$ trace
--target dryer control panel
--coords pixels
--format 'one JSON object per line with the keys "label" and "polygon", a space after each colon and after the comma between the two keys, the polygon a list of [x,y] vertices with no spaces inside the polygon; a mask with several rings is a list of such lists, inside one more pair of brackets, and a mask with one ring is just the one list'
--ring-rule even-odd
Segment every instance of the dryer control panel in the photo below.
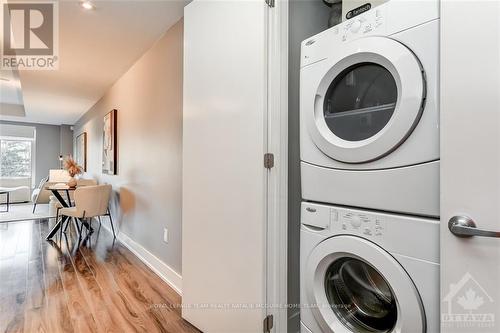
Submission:
{"label": "dryer control panel", "polygon": [[331,54],[335,54],[336,50],[340,44],[362,37],[372,35],[386,35],[386,11],[383,5],[378,8],[373,9],[322,32],[302,42],[301,51],[301,67],[320,61],[326,58]]}
{"label": "dryer control panel", "polygon": [[339,28],[339,32],[341,35],[341,40],[346,41],[366,35],[371,35],[376,33],[381,34],[385,32],[383,31],[384,25],[384,20],[385,16],[384,13],[383,8],[376,8],[378,9],[373,9],[363,14],[348,21],[346,21],[344,25]]}
{"label": "dryer control panel", "polygon": [[372,215],[368,213],[343,210],[339,212],[337,209],[331,208],[331,221],[332,229],[338,232],[344,232],[350,234],[354,234],[367,237],[378,236],[383,236],[386,227],[384,219],[380,216]]}

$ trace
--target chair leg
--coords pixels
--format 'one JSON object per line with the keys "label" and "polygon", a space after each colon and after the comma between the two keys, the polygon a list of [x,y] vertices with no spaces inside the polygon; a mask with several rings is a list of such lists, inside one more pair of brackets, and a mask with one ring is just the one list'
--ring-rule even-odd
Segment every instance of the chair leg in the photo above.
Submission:
{"label": "chair leg", "polygon": [[91,235],[92,225],[92,218],[88,218],[87,221],[88,226],[87,231],[87,237],[90,233]]}
{"label": "chair leg", "polygon": [[99,225],[101,226],[102,222],[101,224],[101,216],[98,216]]}
{"label": "chair leg", "polygon": [[[61,216],[61,223],[59,227],[60,231],[60,238],[62,241],[62,236],[64,224],[64,222]],[[59,210],[57,210],[56,216],[55,223],[58,223],[59,217]]]}
{"label": "chair leg", "polygon": [[[60,239],[62,240],[63,233],[64,221],[61,220],[60,233]],[[68,223],[67,220],[66,223]]]}
{"label": "chair leg", "polygon": [[84,232],[83,231],[84,226],[83,221],[80,220],[80,234]]}
{"label": "chair leg", "polygon": [[36,205],[36,201],[34,204],[32,213],[34,214],[36,209],[37,203]]}
{"label": "chair leg", "polygon": [[111,225],[114,238],[116,238],[114,227],[113,222],[111,215],[111,214],[108,209],[108,214],[110,221]]}

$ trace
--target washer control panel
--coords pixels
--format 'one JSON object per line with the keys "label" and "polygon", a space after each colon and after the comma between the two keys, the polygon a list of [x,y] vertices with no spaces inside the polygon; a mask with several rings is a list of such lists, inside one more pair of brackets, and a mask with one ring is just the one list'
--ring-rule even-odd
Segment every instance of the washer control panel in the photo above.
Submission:
{"label": "washer control panel", "polygon": [[336,231],[368,237],[375,236],[381,236],[384,234],[386,226],[383,217],[376,215],[378,216],[363,212],[357,212],[345,210],[338,210],[331,207],[330,217],[331,215],[331,224]]}

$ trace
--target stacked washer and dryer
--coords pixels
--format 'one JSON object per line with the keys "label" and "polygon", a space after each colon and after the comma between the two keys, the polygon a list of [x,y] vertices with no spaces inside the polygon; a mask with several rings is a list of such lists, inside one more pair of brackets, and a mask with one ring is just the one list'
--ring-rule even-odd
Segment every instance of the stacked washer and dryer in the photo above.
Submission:
{"label": "stacked washer and dryer", "polygon": [[368,333],[376,332],[439,333],[439,109],[438,90],[439,68],[439,5],[437,1],[406,1],[392,0],[303,41],[301,51],[301,169],[303,202],[301,209],[301,332]]}

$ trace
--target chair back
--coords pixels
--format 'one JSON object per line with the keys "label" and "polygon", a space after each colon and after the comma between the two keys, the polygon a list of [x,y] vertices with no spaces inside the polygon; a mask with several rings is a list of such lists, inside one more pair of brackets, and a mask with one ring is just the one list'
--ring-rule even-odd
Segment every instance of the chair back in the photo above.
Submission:
{"label": "chair back", "polygon": [[44,177],[46,178],[42,178],[38,186],[33,190],[31,198],[33,203],[36,204],[38,203],[38,200],[42,192],[44,186],[48,181],[48,177]]}
{"label": "chair back", "polygon": [[38,187],[36,188],[41,190],[45,184],[47,182],[48,182],[49,177],[45,177],[43,178],[42,178],[38,186],[36,186]]}
{"label": "chair back", "polygon": [[74,193],[75,202],[75,206],[80,215],[90,218],[91,217],[106,215],[108,208],[112,189],[111,185],[105,184],[107,185],[99,185],[78,187]]}
{"label": "chair back", "polygon": [[65,183],[69,181],[71,177],[70,176],[67,170],[61,169],[53,169],[49,170],[49,182],[60,183]]}
{"label": "chair back", "polygon": [[80,186],[92,186],[97,185],[97,180],[93,179],[77,179],[77,187]]}

